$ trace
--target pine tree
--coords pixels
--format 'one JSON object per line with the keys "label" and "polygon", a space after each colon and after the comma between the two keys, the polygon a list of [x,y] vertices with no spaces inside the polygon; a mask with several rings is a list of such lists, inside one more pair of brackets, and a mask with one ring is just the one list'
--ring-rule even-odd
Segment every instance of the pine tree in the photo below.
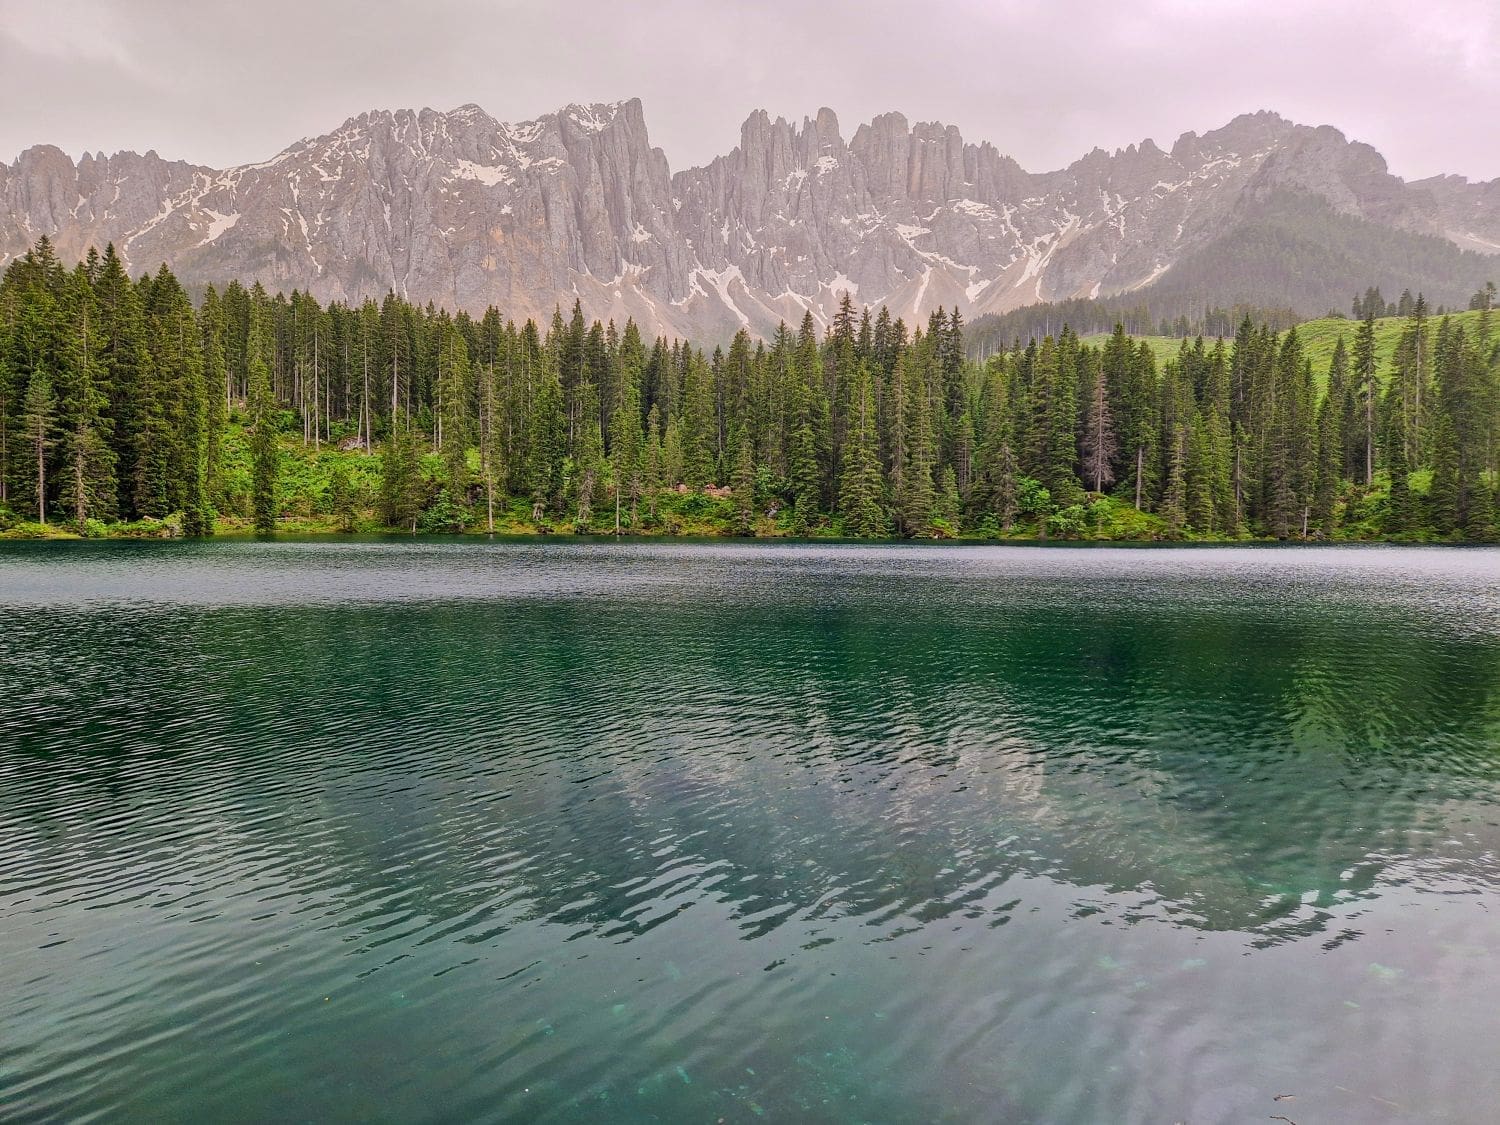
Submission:
{"label": "pine tree", "polygon": [[610,416],[609,429],[609,455],[615,502],[615,532],[620,534],[622,505],[628,498],[630,523],[634,525],[642,492],[642,460],[644,453],[644,436],[642,431],[640,394],[641,344],[634,323],[629,322],[621,348],[621,364],[618,376],[617,403]]}
{"label": "pine tree", "polygon": [[1212,475],[1212,451],[1208,433],[1200,418],[1195,418],[1188,430],[1185,470],[1186,521],[1198,533],[1211,533],[1215,527],[1215,517]]}
{"label": "pine tree", "polygon": [[98,314],[94,306],[92,283],[82,265],[71,277],[68,292],[68,326],[63,351],[64,386],[59,421],[62,437],[64,467],[61,481],[60,500],[72,512],[76,528],[83,530],[89,518],[108,518],[114,514],[115,494],[115,456],[109,442],[108,397],[99,385],[103,372],[99,357]]}
{"label": "pine tree", "polygon": [[[1431,377],[1432,351],[1425,299],[1420,294],[1402,315],[1408,318],[1396,351],[1395,365],[1389,392],[1402,415],[1402,430],[1406,446],[1404,453],[1407,463],[1414,466],[1422,464],[1428,450],[1429,408],[1431,396],[1428,386]],[[1403,304],[1409,297],[1409,293],[1403,295]]]}
{"label": "pine tree", "polygon": [[164,497],[165,509],[183,512],[185,534],[196,537],[212,533],[214,514],[207,488],[207,401],[200,330],[187,294],[164,265],[151,282],[147,311],[149,339],[159,400],[158,412],[153,412],[155,440],[148,456],[151,497]]}
{"label": "pine tree", "polygon": [[1230,408],[1229,362],[1222,339],[1215,347],[1209,359],[1204,386],[1198,425],[1205,448],[1207,479],[1204,486],[1212,509],[1211,521],[1202,528],[1217,534],[1236,534],[1240,531],[1235,508],[1233,478],[1233,443]]}
{"label": "pine tree", "polygon": [[382,455],[381,472],[381,515],[387,526],[415,530],[420,507],[418,492],[420,481],[420,474],[410,420],[398,409],[398,413],[391,418],[389,430]]}
{"label": "pine tree", "polygon": [[1167,482],[1159,512],[1171,533],[1180,534],[1187,523],[1187,434],[1184,426],[1173,429],[1169,445]]}
{"label": "pine tree", "polygon": [[935,520],[942,522],[946,531],[956,533],[960,527],[960,515],[962,503],[958,488],[956,472],[951,464],[942,467],[941,478],[935,499]]}
{"label": "pine tree", "polygon": [[1390,479],[1388,512],[1384,530],[1387,536],[1399,536],[1413,531],[1415,520],[1414,506],[1409,483],[1410,469],[1406,457],[1407,444],[1404,432],[1405,416],[1399,409],[1392,413],[1391,430],[1388,438],[1387,467]]}
{"label": "pine tree", "polygon": [[793,389],[793,408],[794,428],[791,435],[788,457],[789,471],[789,485],[794,511],[794,530],[799,534],[808,534],[819,514],[820,474],[817,453],[817,440],[814,425],[814,393],[804,380],[798,379]]}
{"label": "pine tree", "polygon": [[1115,472],[1114,466],[1117,450],[1113,415],[1109,401],[1108,377],[1102,365],[1094,378],[1087,406],[1085,428],[1082,446],[1084,472],[1093,492],[1102,493],[1106,487],[1114,482]]}
{"label": "pine tree", "polygon": [[530,452],[528,472],[528,481],[532,502],[532,521],[540,524],[547,512],[560,510],[563,495],[566,429],[562,387],[555,364],[544,362],[540,384],[528,422],[528,443]]}
{"label": "pine tree", "polygon": [[1460,529],[1459,494],[1459,457],[1456,437],[1452,423],[1446,411],[1440,411],[1433,429],[1433,473],[1427,501],[1428,519],[1434,531],[1441,537],[1451,537]]}
{"label": "pine tree", "polygon": [[593,382],[585,382],[578,392],[579,418],[576,429],[577,439],[573,463],[572,488],[576,504],[576,524],[583,531],[591,525],[594,498],[601,479],[604,462],[603,442],[599,418],[598,391]]}
{"label": "pine tree", "polygon": [[664,486],[663,453],[658,407],[653,404],[648,413],[646,437],[642,464],[641,483],[642,491],[647,504],[648,518],[653,521],[657,520],[659,495]]}
{"label": "pine tree", "polygon": [[662,455],[661,459],[662,479],[667,487],[684,487],[684,464],[683,421],[681,417],[673,417],[666,426],[662,441]]}
{"label": "pine tree", "polygon": [[1032,431],[1035,447],[1030,466],[1032,473],[1046,486],[1060,507],[1076,502],[1081,492],[1075,470],[1077,459],[1077,409],[1076,336],[1066,329],[1055,342],[1051,337],[1044,340],[1036,358],[1032,396],[1034,425]]}
{"label": "pine tree", "polygon": [[11,452],[12,446],[15,409],[16,380],[6,357],[0,349],[0,509],[6,508],[10,499]]}
{"label": "pine tree", "polygon": [[497,489],[502,489],[505,476],[503,461],[503,440],[500,396],[494,368],[493,364],[479,373],[479,410],[478,415],[480,476],[485,495],[487,532],[493,533]]}
{"label": "pine tree", "polygon": [[211,507],[221,507],[223,503],[222,446],[230,399],[230,372],[226,344],[226,324],[224,307],[215,288],[208,286],[198,318],[203,366],[204,402],[204,446],[203,457],[205,502]]}
{"label": "pine tree", "polygon": [[910,390],[906,444],[906,463],[903,469],[901,490],[897,498],[898,520],[902,533],[908,537],[924,534],[929,530],[935,513],[936,489],[933,475],[938,460],[929,399],[925,386],[916,386]]}
{"label": "pine tree", "polygon": [[1364,467],[1363,483],[1367,486],[1372,483],[1377,456],[1376,439],[1376,425],[1379,390],[1377,375],[1375,332],[1375,315],[1372,309],[1367,315],[1356,336],[1354,351],[1354,386],[1363,417],[1363,434],[1359,445]]}
{"label": "pine tree", "polygon": [[1311,507],[1311,495],[1315,479],[1315,427],[1312,412],[1312,380],[1298,334],[1294,328],[1285,335],[1273,366],[1266,371],[1267,381],[1259,408],[1264,420],[1262,448],[1258,458],[1263,472],[1263,512],[1267,531],[1280,540],[1304,533]]}
{"label": "pine tree", "polygon": [[846,455],[840,489],[839,508],[842,514],[846,533],[861,537],[873,537],[888,534],[889,524],[883,501],[883,484],[877,445],[875,410],[871,374],[866,364],[860,363],[856,373]]}
{"label": "pine tree", "polygon": [[274,533],[279,508],[277,492],[279,480],[278,412],[271,392],[269,367],[258,351],[253,354],[248,367],[254,530],[259,534]]}
{"label": "pine tree", "polygon": [[690,488],[695,490],[716,483],[716,432],[712,372],[701,356],[695,355],[687,364],[684,383],[685,407],[681,436],[683,449],[683,479]]}
{"label": "pine tree", "polygon": [[1338,478],[1345,465],[1344,449],[1340,434],[1340,418],[1343,406],[1341,388],[1336,389],[1331,383],[1319,408],[1317,427],[1317,442],[1318,456],[1316,480],[1312,505],[1311,520],[1323,538],[1332,538],[1335,526],[1335,504]]}
{"label": "pine tree", "polygon": [[1465,539],[1474,542],[1489,542],[1500,536],[1500,510],[1496,510],[1500,502],[1500,490],[1480,480],[1475,485],[1464,528]]}
{"label": "pine tree", "polygon": [[1341,335],[1337,340],[1331,360],[1325,393],[1326,399],[1332,403],[1332,439],[1337,447],[1336,475],[1340,479],[1354,479],[1358,471],[1358,455],[1361,428],[1357,391],[1350,374],[1349,358],[1344,339]]}
{"label": "pine tree", "polygon": [[24,399],[22,426],[26,448],[35,467],[35,503],[38,523],[46,524],[48,458],[54,445],[55,402],[51,381],[45,370],[32,371]]}
{"label": "pine tree", "polygon": [[442,454],[449,493],[459,504],[465,500],[470,482],[467,455],[472,435],[469,406],[472,392],[472,374],[468,347],[460,331],[444,318],[439,322],[437,439],[435,445]]}
{"label": "pine tree", "polygon": [[341,458],[335,458],[330,476],[329,495],[331,512],[338,521],[339,529],[345,532],[353,532],[356,512],[354,491],[345,460]]}
{"label": "pine tree", "polygon": [[130,519],[166,514],[160,456],[164,433],[161,387],[154,376],[142,299],[111,245],[106,248],[95,285],[101,321],[101,383],[108,389],[110,417],[114,420],[110,435],[115,456],[121,516]]}
{"label": "pine tree", "polygon": [[735,465],[731,486],[736,512],[736,532],[741,535],[749,535],[753,533],[756,506],[755,501],[756,476],[752,445],[748,433],[742,428],[735,444],[736,448]]}

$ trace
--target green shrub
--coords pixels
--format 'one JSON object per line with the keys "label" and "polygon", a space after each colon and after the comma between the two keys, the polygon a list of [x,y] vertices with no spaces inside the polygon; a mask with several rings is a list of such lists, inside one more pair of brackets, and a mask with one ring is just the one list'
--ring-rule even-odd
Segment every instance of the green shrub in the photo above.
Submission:
{"label": "green shrub", "polygon": [[1083,504],[1072,504],[1046,517],[1045,524],[1048,535],[1057,538],[1080,538],[1088,527],[1088,516]]}
{"label": "green shrub", "polygon": [[419,514],[417,522],[417,531],[424,533],[457,533],[465,530],[468,520],[468,512],[466,508],[453,502],[446,488],[441,488],[433,499]]}
{"label": "green shrub", "polygon": [[1049,490],[1034,478],[1022,476],[1017,478],[1017,506],[1019,514],[1023,516],[1040,516],[1048,514],[1052,509],[1052,498]]}

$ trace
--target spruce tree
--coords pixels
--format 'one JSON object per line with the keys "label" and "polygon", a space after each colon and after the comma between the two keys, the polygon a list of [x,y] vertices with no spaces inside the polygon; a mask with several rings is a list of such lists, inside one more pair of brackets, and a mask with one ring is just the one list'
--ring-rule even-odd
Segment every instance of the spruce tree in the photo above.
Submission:
{"label": "spruce tree", "polygon": [[793,411],[794,427],[791,435],[788,457],[789,490],[792,498],[794,530],[799,534],[808,534],[819,514],[820,481],[816,432],[814,424],[814,393],[804,380],[798,379],[793,388]]}
{"label": "spruce tree", "polygon": [[1414,529],[1415,519],[1414,506],[1409,484],[1410,468],[1406,456],[1407,443],[1404,432],[1405,414],[1398,409],[1393,412],[1388,440],[1387,467],[1390,480],[1387,518],[1384,529],[1387,536],[1401,536],[1409,533]]}
{"label": "spruce tree", "polygon": [[56,402],[53,395],[51,379],[43,368],[33,371],[28,383],[23,406],[22,431],[29,458],[34,468],[34,501],[38,523],[47,524],[48,458],[55,444],[54,430]]}
{"label": "spruce tree", "polygon": [[415,531],[419,510],[419,490],[420,474],[410,421],[398,407],[398,413],[391,419],[388,433],[382,454],[381,473],[381,515],[387,526]]}
{"label": "spruce tree", "polygon": [[747,431],[741,427],[736,443],[735,468],[732,476],[731,487],[736,513],[736,530],[739,535],[749,535],[753,533],[756,507],[755,500],[756,476],[752,445]]}
{"label": "spruce tree", "polygon": [[716,431],[712,371],[700,355],[695,354],[687,364],[684,383],[685,405],[681,435],[683,451],[683,480],[692,489],[700,489],[717,482]]}
{"label": "spruce tree", "polygon": [[683,418],[674,416],[667,425],[663,436],[661,464],[662,478],[668,488],[685,488],[684,479],[684,465]]}
{"label": "spruce tree", "polygon": [[883,501],[883,484],[877,445],[875,410],[871,373],[865,363],[858,365],[855,381],[846,455],[840,489],[839,505],[846,533],[859,537],[874,537],[887,534],[890,526]]}
{"label": "spruce tree", "polygon": [[543,363],[542,378],[528,418],[528,438],[529,452],[528,483],[532,501],[532,521],[541,524],[547,513],[559,511],[563,498],[566,429],[562,387],[555,364],[548,361]]}
{"label": "spruce tree", "polygon": [[82,266],[69,277],[67,315],[71,322],[67,327],[63,352],[64,387],[59,422],[64,461],[59,498],[72,513],[75,525],[81,532],[90,518],[109,518],[115,513],[115,455],[109,443],[108,397],[100,385],[103,371],[100,359],[99,319],[89,276]]}
{"label": "spruce tree", "polygon": [[490,365],[478,373],[479,387],[478,433],[480,474],[485,496],[487,532],[493,533],[497,490],[503,489],[504,473],[503,437],[500,396],[494,366]]}
{"label": "spruce tree", "polygon": [[901,493],[897,496],[898,520],[902,533],[908,537],[927,534],[934,518],[937,495],[934,474],[937,463],[937,452],[929,398],[925,386],[916,386],[910,396],[906,444],[906,463],[903,469]]}
{"label": "spruce tree", "polygon": [[663,451],[658,408],[654,403],[648,412],[646,437],[642,461],[641,482],[642,493],[646,501],[648,517],[653,522],[657,519],[659,496],[664,486]]}
{"label": "spruce tree", "polygon": [[1168,445],[1167,471],[1166,486],[1158,512],[1173,535],[1180,535],[1187,523],[1187,435],[1185,427],[1179,426],[1173,429]]}
{"label": "spruce tree", "polygon": [[1207,431],[1200,418],[1195,418],[1188,428],[1185,469],[1186,521],[1196,532],[1207,533],[1214,531],[1214,500],[1212,476],[1212,448]]}
{"label": "spruce tree", "polygon": [[629,521],[634,525],[643,488],[642,463],[644,448],[640,395],[640,373],[643,357],[638,333],[633,322],[628,323],[620,349],[621,363],[618,375],[617,402],[610,415],[609,428],[609,456],[615,504],[615,528],[617,535],[621,529],[622,506],[628,501]]}
{"label": "spruce tree", "polygon": [[1331,384],[1318,410],[1317,437],[1318,460],[1311,516],[1311,520],[1323,538],[1332,538],[1335,526],[1335,504],[1338,480],[1345,463],[1344,449],[1340,432],[1340,422],[1343,405],[1343,395]]}
{"label": "spruce tree", "polygon": [[1082,445],[1084,475],[1094,493],[1101,493],[1115,480],[1115,461],[1117,450],[1113,414],[1109,398],[1108,375],[1101,365],[1094,378],[1087,403],[1085,426]]}
{"label": "spruce tree", "polygon": [[279,414],[271,393],[269,368],[257,349],[248,364],[250,444],[252,463],[252,500],[254,529],[259,534],[274,533],[279,509],[278,494],[280,453],[278,439]]}
{"label": "spruce tree", "polygon": [[1459,506],[1459,458],[1457,441],[1453,425],[1446,411],[1440,411],[1433,428],[1433,462],[1432,477],[1427,500],[1428,522],[1436,534],[1445,538],[1453,536],[1461,528]]}
{"label": "spruce tree", "polygon": [[591,523],[596,492],[600,485],[604,464],[604,454],[598,404],[598,390],[592,382],[584,382],[578,392],[579,418],[576,429],[577,439],[574,452],[572,477],[570,482],[576,505],[575,522],[580,530],[587,530]]}
{"label": "spruce tree", "polygon": [[341,458],[335,458],[330,474],[329,497],[331,514],[336,518],[340,531],[353,532],[356,512],[356,505],[354,491],[345,460]]}
{"label": "spruce tree", "polygon": [[469,404],[472,392],[472,373],[468,348],[462,333],[445,319],[439,321],[437,402],[437,450],[442,453],[449,492],[454,501],[461,504],[465,502],[470,481],[466,454],[472,439]]}

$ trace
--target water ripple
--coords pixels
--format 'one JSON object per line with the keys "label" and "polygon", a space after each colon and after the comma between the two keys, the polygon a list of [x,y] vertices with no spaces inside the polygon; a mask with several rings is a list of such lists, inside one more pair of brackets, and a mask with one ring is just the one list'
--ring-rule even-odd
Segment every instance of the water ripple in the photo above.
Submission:
{"label": "water ripple", "polygon": [[1311,1120],[1479,1120],[1500,1097],[1500,1080],[1481,1046],[1499,1036],[1491,965],[1500,943],[1500,555],[1493,551],[1056,549],[401,542],[0,545],[0,1110],[6,1118],[424,1120],[1238,1120],[1269,1116],[1284,1089]]}

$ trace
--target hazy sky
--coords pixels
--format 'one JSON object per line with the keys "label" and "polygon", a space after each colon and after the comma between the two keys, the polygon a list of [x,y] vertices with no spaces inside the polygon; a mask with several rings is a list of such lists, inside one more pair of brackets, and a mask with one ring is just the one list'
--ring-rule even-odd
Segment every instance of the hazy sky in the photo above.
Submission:
{"label": "hazy sky", "polygon": [[826,104],[837,110],[847,138],[859,122],[885,110],[958,125],[968,140],[989,140],[1033,171],[1060,167],[1097,145],[1114,149],[1150,136],[1165,148],[1183,130],[1207,131],[1241,112],[1269,108],[1304,123],[1333,125],[1376,146],[1407,179],[1447,171],[1485,179],[1500,177],[1500,0],[961,0],[837,2],[833,0],[665,0],[655,3],[566,0],[0,0],[0,161],[37,142],[53,142],[71,153],[131,148],[218,166],[264,159],[301,136],[324,133],[363,109],[480,104],[501,120],[523,120],[567,103],[642,97],[652,138],[678,170],[735,146],[740,123],[756,107],[797,121]]}

